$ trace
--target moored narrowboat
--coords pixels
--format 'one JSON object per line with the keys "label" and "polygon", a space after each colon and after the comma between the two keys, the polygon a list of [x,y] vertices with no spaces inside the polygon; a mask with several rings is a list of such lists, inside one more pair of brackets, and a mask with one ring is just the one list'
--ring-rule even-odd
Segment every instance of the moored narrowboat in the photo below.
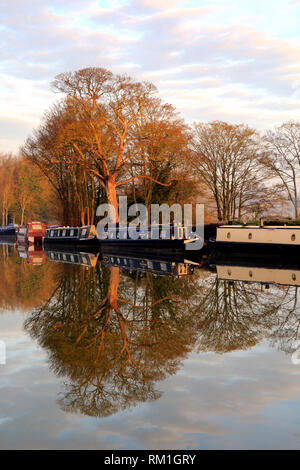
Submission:
{"label": "moored narrowboat", "polygon": [[231,225],[225,225],[217,228],[217,234],[216,239],[209,239],[209,247],[214,250],[219,251],[228,251],[234,253],[248,254],[257,253],[267,254],[280,253],[295,255],[300,255],[300,226],[271,226]]}
{"label": "moored narrowboat", "polygon": [[202,237],[193,232],[192,227],[173,224],[164,225],[159,225],[142,226],[134,227],[130,226],[126,227],[118,226],[114,228],[106,228],[101,230],[97,227],[98,237],[102,246],[106,248],[118,246],[124,248],[151,248],[160,250],[167,249],[176,251],[197,250],[202,248],[204,241]]}
{"label": "moored narrowboat", "polygon": [[10,225],[0,227],[0,238],[3,237],[11,237],[16,236],[16,233],[19,227],[17,224],[8,224]]}
{"label": "moored narrowboat", "polygon": [[45,233],[44,242],[45,246],[48,245],[62,245],[85,246],[96,246],[100,247],[96,229],[94,225],[88,225],[90,226],[76,227],[62,227],[48,228]]}
{"label": "moored narrowboat", "polygon": [[43,240],[46,230],[46,226],[44,223],[40,222],[30,222],[25,226],[19,227],[17,234],[17,243],[20,244],[42,244]]}

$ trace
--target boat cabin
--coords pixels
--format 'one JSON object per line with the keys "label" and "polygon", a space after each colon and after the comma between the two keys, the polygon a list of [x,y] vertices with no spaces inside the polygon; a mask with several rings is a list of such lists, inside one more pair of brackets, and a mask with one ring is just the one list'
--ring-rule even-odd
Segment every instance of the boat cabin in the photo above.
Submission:
{"label": "boat cabin", "polygon": [[225,225],[217,228],[217,233],[216,240],[211,240],[210,245],[212,248],[225,250],[249,252],[260,252],[264,253],[269,252],[279,252],[300,253],[300,226],[262,226],[240,225]]}
{"label": "boat cabin", "polygon": [[145,240],[187,240],[195,238],[191,227],[174,224],[167,224],[163,225],[158,225],[140,226],[134,227],[129,225],[125,227],[119,226],[113,228],[103,227],[97,228],[98,236],[101,240],[138,240],[136,239]]}
{"label": "boat cabin", "polygon": [[86,245],[95,244],[99,244],[96,228],[93,224],[88,226],[80,227],[62,227],[48,228],[46,231],[44,241],[45,244],[70,244],[79,245],[81,244]]}
{"label": "boat cabin", "polygon": [[43,240],[46,230],[46,226],[44,223],[40,222],[30,222],[25,226],[19,227],[19,229],[17,233],[17,241],[18,243],[33,244],[42,244]]}

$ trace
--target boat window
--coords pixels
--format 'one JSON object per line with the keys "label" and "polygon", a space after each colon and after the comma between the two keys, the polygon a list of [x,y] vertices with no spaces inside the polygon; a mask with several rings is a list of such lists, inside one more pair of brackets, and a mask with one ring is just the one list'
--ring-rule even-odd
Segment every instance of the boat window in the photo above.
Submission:
{"label": "boat window", "polygon": [[32,226],[32,230],[42,230],[42,226],[39,224],[33,224]]}
{"label": "boat window", "polygon": [[249,271],[249,277],[251,277],[252,279],[253,275],[252,271]]}
{"label": "boat window", "polygon": [[163,271],[167,271],[167,265],[164,263],[160,263],[161,270]]}
{"label": "boat window", "polygon": [[66,236],[69,237],[70,236],[70,232],[69,228],[66,232]]}
{"label": "boat window", "polygon": [[227,239],[230,239],[231,238],[231,234],[229,231],[227,234]]}
{"label": "boat window", "polygon": [[87,229],[82,229],[81,237],[82,235],[83,237],[86,236]]}
{"label": "boat window", "polygon": [[292,234],[291,239],[293,241],[295,241],[296,237],[296,235],[294,234]]}
{"label": "boat window", "polygon": [[248,239],[251,240],[252,238],[252,233],[249,233],[248,235]]}
{"label": "boat window", "polygon": [[63,230],[62,232],[62,236],[65,237],[66,235],[66,230]]}
{"label": "boat window", "polygon": [[78,236],[78,229],[75,229],[74,232],[74,236]]}
{"label": "boat window", "polygon": [[52,238],[54,235],[54,230],[51,230],[50,235]]}
{"label": "boat window", "polygon": [[228,268],[227,272],[230,277],[231,275],[231,270],[229,269]]}
{"label": "boat window", "polygon": [[292,275],[292,280],[295,281],[296,281],[296,275],[294,272]]}
{"label": "boat window", "polygon": [[74,230],[72,230],[74,229],[70,230],[70,236],[73,237],[74,235]]}

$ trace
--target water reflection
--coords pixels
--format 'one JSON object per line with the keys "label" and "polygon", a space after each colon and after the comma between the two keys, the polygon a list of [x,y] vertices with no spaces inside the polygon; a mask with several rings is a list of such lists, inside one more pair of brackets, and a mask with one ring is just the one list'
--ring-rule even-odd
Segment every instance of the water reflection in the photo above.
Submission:
{"label": "water reflection", "polygon": [[[51,369],[65,382],[57,403],[65,411],[78,412],[90,416],[104,417],[146,401],[150,402],[161,398],[158,382],[177,372],[183,360],[190,351],[224,353],[251,348],[266,338],[271,345],[291,354],[296,350],[296,343],[299,339],[300,317],[298,297],[298,281],[300,277],[295,266],[282,266],[279,273],[275,267],[254,266],[243,260],[218,260],[219,265],[212,259],[194,261],[166,256],[145,256],[105,253],[90,253],[51,251],[44,253],[26,252],[6,246],[1,249],[1,262],[4,267],[5,279],[4,290],[16,293],[1,299],[3,306],[13,306],[17,298],[24,308],[31,307],[25,323],[25,331],[47,351]],[[30,295],[24,295],[27,282],[30,286]],[[39,264],[37,257],[44,260]]]}
{"label": "water reflection", "polygon": [[194,344],[196,339],[196,318],[191,315],[188,308],[188,299],[192,292],[192,285],[180,279],[180,283],[173,283],[167,278],[154,278],[150,275],[121,276],[119,267],[108,268],[98,263],[96,269],[69,270],[56,287],[48,301],[40,308],[35,310],[26,321],[25,328],[49,352],[51,368],[60,376],[69,378],[64,394],[59,403],[64,410],[77,411],[94,416],[106,416],[139,402],[157,399],[161,395],[155,388],[155,382],[164,379],[167,374],[175,373],[179,366],[181,360]]}

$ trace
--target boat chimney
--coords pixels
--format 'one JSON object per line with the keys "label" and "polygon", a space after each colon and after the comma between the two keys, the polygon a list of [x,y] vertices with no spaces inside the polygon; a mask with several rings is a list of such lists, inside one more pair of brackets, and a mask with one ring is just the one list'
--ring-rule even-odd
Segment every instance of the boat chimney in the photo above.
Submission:
{"label": "boat chimney", "polygon": [[264,226],[264,220],[261,216],[260,221],[260,227],[263,228]]}

